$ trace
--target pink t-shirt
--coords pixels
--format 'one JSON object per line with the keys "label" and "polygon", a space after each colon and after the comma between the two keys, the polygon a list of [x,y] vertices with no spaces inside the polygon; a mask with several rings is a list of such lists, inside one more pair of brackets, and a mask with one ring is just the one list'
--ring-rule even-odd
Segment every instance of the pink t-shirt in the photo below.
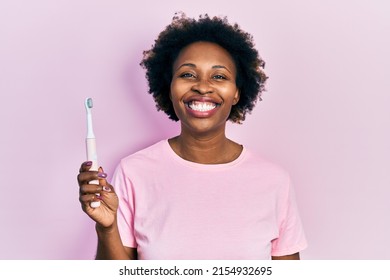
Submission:
{"label": "pink t-shirt", "polygon": [[138,259],[269,259],[273,256],[289,255],[300,251],[306,247],[306,241],[297,209],[289,176],[285,171],[244,149],[238,159],[226,164],[200,164],[183,160],[172,149],[166,139],[121,160],[116,170],[112,183],[119,197],[118,224],[123,246],[137,248]]}

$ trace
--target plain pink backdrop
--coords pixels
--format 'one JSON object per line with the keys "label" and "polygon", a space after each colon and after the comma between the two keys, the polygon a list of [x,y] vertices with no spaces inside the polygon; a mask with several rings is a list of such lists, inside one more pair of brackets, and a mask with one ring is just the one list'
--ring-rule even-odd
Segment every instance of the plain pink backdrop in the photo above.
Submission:
{"label": "plain pink backdrop", "polygon": [[243,125],[228,125],[228,136],[260,152],[289,171],[293,179],[309,246],[301,255],[305,259],[390,259],[390,108],[390,16],[390,4],[385,1],[314,1],[310,0],[288,1],[127,1],[66,0],[54,1],[33,1],[3,0],[0,4],[0,68],[1,120],[0,155],[1,192],[0,199],[0,259],[94,259],[96,243],[94,225],[80,209],[76,177],[80,163],[85,160],[84,138],[86,133],[84,99],[91,96],[94,101],[93,115],[100,163],[110,175],[120,158],[161,139],[178,134],[178,126],[156,110],[147,88],[143,70],[139,65],[143,50],[150,48],[159,32],[169,23],[175,11],[182,10],[192,17],[200,14],[225,15],[253,35],[259,52],[266,62],[266,71],[270,78],[263,99]]}

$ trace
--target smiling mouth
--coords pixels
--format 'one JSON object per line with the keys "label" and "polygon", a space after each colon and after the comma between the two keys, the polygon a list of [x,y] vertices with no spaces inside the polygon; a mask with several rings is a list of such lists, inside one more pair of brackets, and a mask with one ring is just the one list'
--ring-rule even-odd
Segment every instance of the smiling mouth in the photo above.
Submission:
{"label": "smiling mouth", "polygon": [[201,112],[205,112],[210,111],[214,109],[218,106],[220,106],[220,104],[212,102],[194,101],[189,101],[191,102],[186,102],[185,105],[192,110]]}

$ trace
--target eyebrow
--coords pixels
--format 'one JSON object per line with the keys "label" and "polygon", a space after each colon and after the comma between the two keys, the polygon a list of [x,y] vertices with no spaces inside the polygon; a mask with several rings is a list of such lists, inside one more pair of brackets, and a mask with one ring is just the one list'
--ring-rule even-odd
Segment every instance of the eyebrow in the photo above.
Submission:
{"label": "eyebrow", "polygon": [[[185,63],[181,65],[176,69],[176,71],[183,67],[187,66],[192,68],[196,68],[196,65],[192,63]],[[212,67],[213,69],[218,68],[216,69],[221,68],[225,69],[229,72],[231,71],[226,67],[222,65],[213,65]]]}

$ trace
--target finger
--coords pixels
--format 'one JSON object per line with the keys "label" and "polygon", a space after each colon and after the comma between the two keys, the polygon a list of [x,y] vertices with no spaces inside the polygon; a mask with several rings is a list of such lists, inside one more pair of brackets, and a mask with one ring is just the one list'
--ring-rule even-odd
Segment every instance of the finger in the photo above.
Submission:
{"label": "finger", "polygon": [[113,185],[108,184],[104,186],[103,185],[101,190],[100,193],[100,198],[103,200],[107,198],[112,198],[110,197],[116,196],[116,194],[112,186]]}
{"label": "finger", "polygon": [[94,194],[84,194],[86,195],[82,195],[79,197],[79,201],[83,204],[88,204],[96,199],[96,195]]}
{"label": "finger", "polygon": [[85,184],[81,186],[80,187],[80,194],[94,194],[99,193],[103,190],[103,186],[94,184]]}
{"label": "finger", "polygon": [[82,163],[80,168],[79,170],[80,174],[82,172],[88,171],[91,167],[93,163],[92,161],[87,161]]}
{"label": "finger", "polygon": [[104,171],[102,167],[99,167],[97,177],[98,175],[99,185],[104,186],[108,185],[108,183],[106,179],[107,178],[107,174]]}
{"label": "finger", "polygon": [[80,173],[79,173],[77,177],[77,181],[78,181],[80,186],[84,184],[88,184],[88,182],[99,179],[98,178],[98,171],[84,171]]}
{"label": "finger", "polygon": [[[106,179],[106,176],[105,178],[99,177],[99,185],[102,186],[102,191],[101,193],[104,197],[104,194],[111,193],[109,192],[114,192],[112,185],[110,185]],[[101,166],[100,168],[99,166],[98,172],[99,170],[99,174],[106,174]]]}
{"label": "finger", "polygon": [[83,195],[79,197],[79,202],[80,200],[82,208],[84,211],[88,211],[92,208],[95,208],[99,206],[101,201],[100,196],[99,196],[95,194],[86,194],[88,195]]}
{"label": "finger", "polygon": [[118,197],[115,192],[113,186],[109,184],[102,186],[102,190],[100,193],[100,194],[99,198],[104,205],[110,209],[116,211],[116,210],[118,206]]}
{"label": "finger", "polygon": [[[107,174],[103,172],[95,171],[84,171],[86,172],[79,173],[77,178],[80,186],[84,184],[88,184],[88,182],[92,181],[96,181],[101,179],[105,179],[107,176]],[[105,180],[101,182],[104,183],[105,181]],[[100,182],[99,184],[101,184]]]}
{"label": "finger", "polygon": [[113,186],[108,183],[106,185],[102,186],[102,193],[106,193],[115,192]]}

